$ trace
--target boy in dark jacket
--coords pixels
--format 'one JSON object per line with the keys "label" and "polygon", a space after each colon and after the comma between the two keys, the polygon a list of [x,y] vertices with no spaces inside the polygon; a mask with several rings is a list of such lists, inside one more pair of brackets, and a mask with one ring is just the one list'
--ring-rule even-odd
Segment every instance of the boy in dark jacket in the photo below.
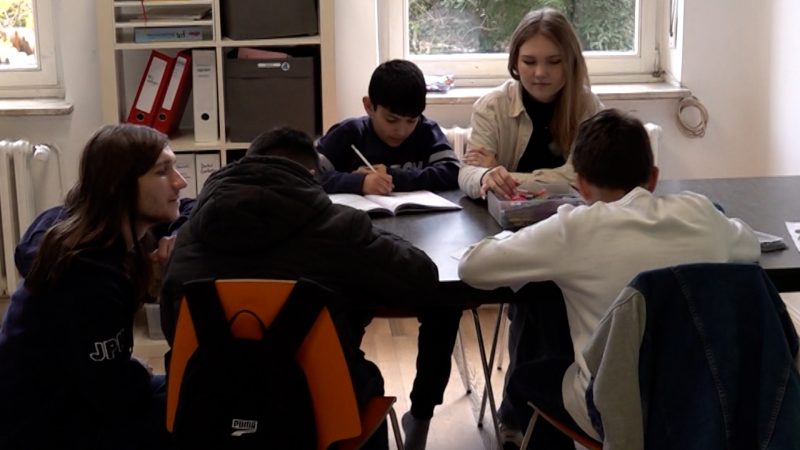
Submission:
{"label": "boy in dark jacket", "polygon": [[[426,105],[426,88],[423,74],[414,63],[406,60],[390,60],[378,66],[372,74],[367,96],[362,99],[367,116],[346,120],[334,126],[319,140],[318,149],[322,156],[323,173],[321,177],[323,186],[328,193],[345,193],[385,195],[395,191],[435,190],[450,190],[458,188],[459,161],[438,124],[422,115]],[[411,311],[420,321],[417,364],[417,373],[411,395],[411,411],[402,420],[406,435],[406,447],[410,450],[424,449],[430,420],[435,406],[442,403],[451,367],[450,360],[462,311],[457,308],[422,308]],[[353,147],[361,152],[372,168],[366,166]]]}
{"label": "boy in dark jacket", "polygon": [[[424,253],[398,237],[374,229],[366,213],[332,203],[314,177],[319,162],[310,137],[301,132],[289,129],[279,129],[262,134],[253,141],[245,157],[220,169],[208,179],[189,219],[180,230],[165,277],[162,293],[162,323],[167,340],[172,342],[183,282],[204,278],[258,278],[287,279],[308,278],[336,291],[347,304],[329,306],[347,358],[359,404],[363,405],[369,397],[383,393],[383,381],[376,366],[365,359],[353,330],[358,334],[363,333],[363,324],[353,324],[351,310],[382,302],[388,304],[431,290],[439,278],[436,266]],[[388,444],[385,431],[372,442],[385,448]],[[375,297],[374,292],[388,292],[386,296]]]}

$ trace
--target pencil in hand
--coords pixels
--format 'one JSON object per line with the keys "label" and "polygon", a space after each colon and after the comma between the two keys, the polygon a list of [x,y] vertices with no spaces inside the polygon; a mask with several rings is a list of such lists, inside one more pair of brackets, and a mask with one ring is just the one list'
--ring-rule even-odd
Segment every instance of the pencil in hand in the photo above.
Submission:
{"label": "pencil in hand", "polygon": [[377,173],[377,171],[372,165],[365,157],[357,148],[354,144],[351,144],[351,148],[353,149],[356,154],[365,164],[373,173]]}

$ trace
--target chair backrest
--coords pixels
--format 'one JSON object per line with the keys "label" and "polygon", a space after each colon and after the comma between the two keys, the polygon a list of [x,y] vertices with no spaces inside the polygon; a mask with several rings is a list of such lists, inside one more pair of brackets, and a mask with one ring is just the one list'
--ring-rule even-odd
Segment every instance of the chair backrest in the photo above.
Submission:
{"label": "chair backrest", "polygon": [[605,437],[604,448],[692,449],[715,448],[780,448],[783,443],[800,442],[800,380],[794,360],[798,350],[798,337],[780,297],[762,269],[755,264],[691,264],[645,272],[639,275],[620,294],[584,353],[592,378],[590,410],[598,411]]}
{"label": "chair backrest", "polygon": [[[306,376],[314,408],[314,414],[317,427],[317,448],[326,450],[333,442],[361,435],[360,416],[349,372],[341,345],[328,310],[324,308],[306,337],[297,354],[297,358]],[[229,320],[240,310],[253,311],[265,325],[269,326],[295,286],[295,281],[271,280],[216,280],[216,288],[226,316]],[[198,347],[198,343],[191,316],[184,298],[181,303],[173,346],[167,397],[167,429],[172,431],[177,411],[181,380],[189,359]],[[237,321],[233,323],[232,332],[236,337],[258,339],[261,335],[260,325],[255,321]]]}

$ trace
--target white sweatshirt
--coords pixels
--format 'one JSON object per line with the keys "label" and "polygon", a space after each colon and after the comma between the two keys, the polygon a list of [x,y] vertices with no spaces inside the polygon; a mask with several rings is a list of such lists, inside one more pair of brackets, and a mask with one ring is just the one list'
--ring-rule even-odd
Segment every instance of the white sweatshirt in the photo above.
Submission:
{"label": "white sweatshirt", "polygon": [[588,420],[584,395],[588,386],[589,374],[582,353],[603,316],[622,289],[639,273],[646,270],[687,263],[706,262],[754,262],[760,255],[759,242],[749,227],[740,220],[726,218],[705,196],[691,192],[657,197],[643,188],[635,188],[621,199],[612,203],[597,202],[590,206],[562,205],[556,214],[541,222],[522,229],[505,239],[487,238],[474,245],[462,258],[459,265],[459,276],[465,282],[482,290],[508,286],[517,291],[528,282],[552,280],[562,289],[577,362],[565,376],[562,388],[565,407],[581,427],[590,434],[596,435]]}

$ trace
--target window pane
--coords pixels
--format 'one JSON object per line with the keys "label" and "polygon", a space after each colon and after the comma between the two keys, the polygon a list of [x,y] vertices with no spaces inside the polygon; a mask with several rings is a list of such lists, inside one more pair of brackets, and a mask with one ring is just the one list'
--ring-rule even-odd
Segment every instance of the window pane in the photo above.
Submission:
{"label": "window pane", "polygon": [[33,0],[0,0],[0,71],[23,70],[38,69],[38,64],[35,27],[33,9]]}
{"label": "window pane", "polygon": [[635,51],[636,0],[413,0],[409,0],[409,54],[414,55],[481,53],[506,53],[511,35],[524,14],[533,9],[548,6],[562,11],[575,26],[585,51],[631,52]]}

